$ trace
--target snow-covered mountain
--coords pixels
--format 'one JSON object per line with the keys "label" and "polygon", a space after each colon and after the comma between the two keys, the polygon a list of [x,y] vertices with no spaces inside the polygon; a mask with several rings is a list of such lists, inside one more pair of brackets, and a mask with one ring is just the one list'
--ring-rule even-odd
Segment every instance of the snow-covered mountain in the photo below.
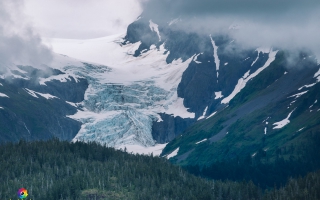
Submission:
{"label": "snow-covered mountain", "polygon": [[[236,108],[222,123],[223,128],[217,132],[210,130],[210,137],[202,137],[199,132],[193,137],[186,139],[196,144],[208,141],[213,142],[221,140],[236,121],[264,107],[287,98],[290,93],[303,92],[320,82],[318,64],[312,54],[301,53],[298,65],[310,67],[299,71],[294,68],[284,68],[285,62],[278,68],[273,67],[275,63],[283,62],[283,52],[272,48],[262,48],[244,49],[230,37],[223,35],[203,35],[174,28],[177,23],[182,23],[180,18],[171,21],[158,23],[151,19],[142,17],[129,25],[127,33],[102,38],[87,40],[45,39],[46,43],[56,52],[52,63],[48,63],[44,68],[37,69],[31,66],[6,66],[1,75],[0,84],[0,112],[3,120],[2,127],[6,127],[5,123],[12,125],[1,132],[3,141],[15,141],[21,138],[30,139],[49,138],[53,136],[74,141],[95,141],[105,145],[120,148],[126,147],[128,151],[161,153],[166,144],[182,134],[189,127],[196,127],[205,121],[215,120],[217,115],[224,112],[233,101],[237,103]],[[267,88],[276,82],[271,82],[263,88],[264,96],[257,96],[252,102],[238,101],[236,97],[250,98],[251,93],[246,90],[252,81],[257,79],[276,80],[260,75],[268,70],[279,80],[273,90]],[[170,143],[165,151],[171,158],[181,154],[185,158],[195,149],[189,147],[181,148],[175,143]],[[27,110],[20,113],[13,107],[23,101],[27,108],[34,101],[45,108],[51,107],[47,113],[40,110]],[[40,122],[44,115],[47,119],[40,130],[34,123],[36,118]],[[277,128],[288,122],[291,116],[279,122],[273,122]],[[74,124],[68,133],[62,134],[70,124]],[[30,117],[29,112],[36,112],[34,117]],[[257,92],[250,87],[252,94]],[[8,118],[9,115],[17,118]],[[58,115],[54,118],[48,116]]]}

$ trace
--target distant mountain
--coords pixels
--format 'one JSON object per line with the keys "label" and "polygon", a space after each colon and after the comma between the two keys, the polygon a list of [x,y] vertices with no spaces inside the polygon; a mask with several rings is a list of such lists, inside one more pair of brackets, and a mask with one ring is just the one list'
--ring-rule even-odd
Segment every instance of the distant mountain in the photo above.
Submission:
{"label": "distant mountain", "polygon": [[[168,55],[165,62],[169,63],[179,59],[186,61],[190,58],[192,59],[187,68],[183,73],[177,89],[178,97],[183,98],[183,103],[189,112],[195,113],[194,124],[167,145],[161,155],[170,157],[174,163],[185,165],[207,165],[217,161],[257,156],[261,151],[272,162],[279,154],[285,158],[292,156],[303,156],[301,149],[306,145],[310,144],[310,138],[319,131],[320,122],[319,91],[320,73],[319,64],[313,53],[301,50],[294,60],[290,50],[268,48],[244,49],[234,40],[228,36],[222,35],[203,35],[181,30],[175,27],[176,23],[184,23],[182,19],[176,19],[165,23],[160,20],[158,25],[154,20],[142,17],[129,26],[124,43],[142,42],[133,56],[141,57],[144,53],[149,51],[149,46],[153,44],[159,48],[162,44],[166,49]],[[167,131],[163,131],[173,123],[166,121],[153,123],[153,136],[164,143]]]}
{"label": "distant mountain", "polygon": [[81,123],[66,116],[76,113],[77,109],[76,103],[83,101],[84,94],[88,86],[88,82],[83,78],[78,78],[69,76],[62,71],[45,66],[41,68],[35,68],[31,66],[7,66],[1,66],[0,91],[0,143],[7,142],[17,142],[22,139],[29,140],[46,140],[54,137],[70,141],[75,137],[81,126]]}
{"label": "distant mountain", "polygon": [[158,21],[143,15],[129,26],[126,34],[88,40],[74,40],[52,39],[53,51],[79,59],[75,60],[63,55],[55,55],[54,61],[39,69],[32,66],[2,66],[0,84],[1,127],[5,127],[0,132],[1,142],[10,141],[17,141],[22,138],[29,140],[46,139],[53,137],[71,141],[94,141],[117,148],[127,147],[128,151],[160,154],[165,144],[169,143],[160,155],[170,157],[172,161],[184,165],[195,163],[206,165],[216,160],[257,155],[262,150],[272,157],[280,152],[287,155],[292,145],[295,152],[300,151],[294,146],[301,146],[309,134],[319,129],[319,87],[320,77],[319,64],[313,54],[307,51],[301,52],[294,62],[288,62],[289,52],[284,49],[276,49],[269,47],[244,48],[229,36],[221,34],[203,34],[178,28],[185,20],[178,18],[166,21]]}

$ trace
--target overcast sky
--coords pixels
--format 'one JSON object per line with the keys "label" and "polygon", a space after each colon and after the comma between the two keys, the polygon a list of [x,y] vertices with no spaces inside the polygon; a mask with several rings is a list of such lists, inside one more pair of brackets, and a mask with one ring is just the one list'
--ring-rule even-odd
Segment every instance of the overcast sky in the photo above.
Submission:
{"label": "overcast sky", "polygon": [[[197,32],[200,34],[213,34],[220,33],[229,34],[236,39],[236,41],[244,46],[250,47],[259,46],[271,46],[295,50],[307,48],[312,50],[317,53],[320,59],[320,0],[151,0],[144,4],[144,14],[155,21],[162,22],[178,17],[182,18],[182,22],[180,26],[177,24],[176,26],[186,31]],[[237,25],[237,30],[229,30],[230,25]]]}
{"label": "overcast sky", "polygon": [[[45,62],[41,60],[50,60],[51,56],[50,50],[42,45],[40,36],[46,37],[63,38],[84,39],[101,37],[113,34],[124,33],[128,25],[132,22],[144,11],[143,15],[152,19],[156,22],[171,20],[173,18],[180,17],[184,19],[184,26],[180,26],[186,31],[192,31],[201,34],[229,33],[240,43],[247,47],[262,46],[276,46],[288,49],[299,49],[308,48],[315,52],[320,60],[320,0],[90,0],[0,0],[0,62],[5,63],[14,61]],[[240,29],[231,32],[228,27],[233,24],[239,25]]]}
{"label": "overcast sky", "polygon": [[25,12],[30,18],[35,29],[44,37],[66,38],[83,39],[101,37],[114,34],[123,33],[126,31],[127,26],[131,23],[141,14],[142,10],[140,2],[142,0],[25,0]]}

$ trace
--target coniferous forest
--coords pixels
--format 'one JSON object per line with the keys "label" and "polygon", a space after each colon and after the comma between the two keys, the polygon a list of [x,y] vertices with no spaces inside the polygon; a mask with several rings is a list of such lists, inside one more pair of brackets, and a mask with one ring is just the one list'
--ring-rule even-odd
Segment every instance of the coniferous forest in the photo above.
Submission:
{"label": "coniferous forest", "polygon": [[0,180],[0,193],[1,199],[17,199],[16,193],[18,189],[23,187],[27,189],[29,194],[28,199],[36,200],[81,199],[193,199],[311,199],[320,199],[320,172],[314,172],[299,178],[289,180],[283,187],[263,190],[251,181],[237,181],[203,179],[190,174],[181,168],[173,165],[164,158],[140,155],[134,155],[118,150],[101,146],[95,143],[88,144],[79,142],[71,143],[60,141],[55,139],[48,141],[25,142],[21,141],[16,144],[7,143],[0,146]]}

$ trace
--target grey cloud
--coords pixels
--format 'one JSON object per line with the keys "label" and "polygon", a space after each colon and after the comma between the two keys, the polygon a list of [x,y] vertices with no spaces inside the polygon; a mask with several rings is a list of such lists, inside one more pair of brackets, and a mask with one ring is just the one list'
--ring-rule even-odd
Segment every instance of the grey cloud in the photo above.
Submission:
{"label": "grey cloud", "polygon": [[[283,14],[283,12],[294,11],[313,10],[317,4],[319,6],[319,0],[303,0],[305,1],[297,0],[151,0],[144,3],[145,13],[152,14],[157,13],[162,14],[166,13],[180,15],[184,16],[197,15],[219,15],[230,14],[234,15],[237,14],[244,15],[257,14],[261,15],[264,14],[268,15],[275,14]],[[302,13],[297,13],[298,16]]]}
{"label": "grey cloud", "polygon": [[35,0],[25,0],[26,13],[31,17],[33,17],[35,27],[44,37],[57,38],[84,39],[89,39],[99,37],[103,37],[108,35],[117,34],[125,32],[127,26],[131,23],[141,14],[142,10],[140,3],[141,0],[96,0],[92,1],[86,0],[47,0],[43,1]]}
{"label": "grey cloud", "polygon": [[[144,16],[150,18],[159,23],[166,23],[171,20],[178,17],[182,19],[180,23],[175,25],[175,27],[186,31],[195,32],[202,34],[226,34],[232,37],[241,45],[245,47],[250,47],[269,46],[294,50],[307,49],[312,50],[320,59],[320,1],[316,0],[215,0],[150,0],[144,4]],[[231,25],[237,26],[237,29],[230,29]]]}
{"label": "grey cloud", "polygon": [[27,23],[25,23],[25,19],[22,11],[24,4],[23,0],[13,0],[9,1],[0,1],[0,63],[0,67],[12,64],[28,64],[40,66],[42,64],[47,64],[51,61],[52,57],[51,50],[46,47],[41,43],[41,39],[38,35],[34,33],[31,26]]}

